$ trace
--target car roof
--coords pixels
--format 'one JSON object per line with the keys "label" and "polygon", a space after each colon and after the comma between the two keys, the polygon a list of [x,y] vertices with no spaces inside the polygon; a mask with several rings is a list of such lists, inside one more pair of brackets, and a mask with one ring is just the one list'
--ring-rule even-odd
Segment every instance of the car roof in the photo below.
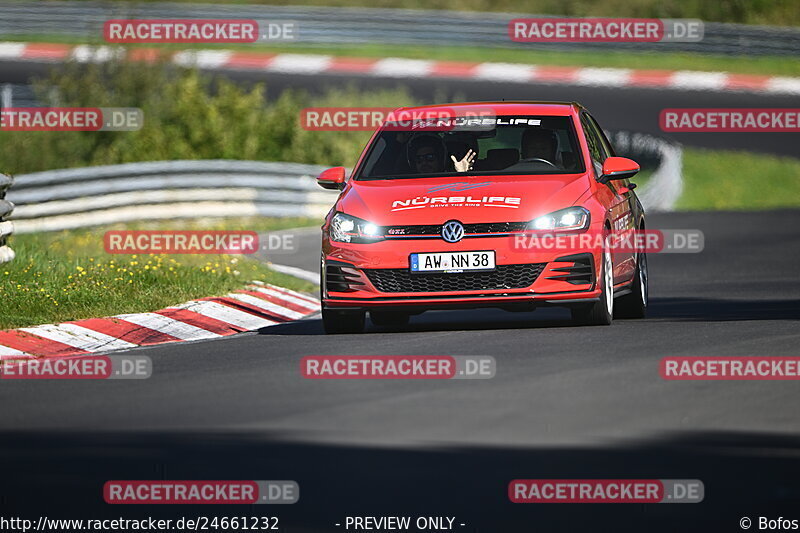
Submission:
{"label": "car roof", "polygon": [[542,115],[565,116],[577,115],[582,110],[586,110],[578,102],[525,101],[490,101],[488,102],[467,102],[405,107],[400,108],[395,111],[418,111],[447,116],[448,112],[457,114],[468,111],[479,112],[490,112],[497,116],[520,115]]}

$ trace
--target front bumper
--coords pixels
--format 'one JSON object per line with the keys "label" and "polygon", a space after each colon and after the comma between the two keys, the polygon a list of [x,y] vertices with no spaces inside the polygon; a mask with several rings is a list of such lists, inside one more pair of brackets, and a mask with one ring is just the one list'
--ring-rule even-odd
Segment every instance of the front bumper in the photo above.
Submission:
{"label": "front bumper", "polygon": [[[322,270],[322,291],[323,307],[330,308],[403,310],[411,313],[437,309],[496,307],[512,310],[525,310],[548,305],[573,306],[597,301],[601,295],[596,280],[600,257],[596,250],[578,249],[533,250],[519,248],[514,236],[466,239],[454,244],[437,239],[380,242],[368,244],[337,243],[323,240]],[[438,274],[410,273],[409,258],[411,253],[478,251],[495,250],[497,268],[494,272]]]}

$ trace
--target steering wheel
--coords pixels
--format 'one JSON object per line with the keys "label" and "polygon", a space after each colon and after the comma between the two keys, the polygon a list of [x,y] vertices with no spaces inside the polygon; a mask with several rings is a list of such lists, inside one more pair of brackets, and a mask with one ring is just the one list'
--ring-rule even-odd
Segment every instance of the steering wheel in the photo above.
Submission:
{"label": "steering wheel", "polygon": [[556,165],[549,161],[542,158],[528,158],[520,161],[521,162],[541,162],[546,164],[554,168],[558,168]]}

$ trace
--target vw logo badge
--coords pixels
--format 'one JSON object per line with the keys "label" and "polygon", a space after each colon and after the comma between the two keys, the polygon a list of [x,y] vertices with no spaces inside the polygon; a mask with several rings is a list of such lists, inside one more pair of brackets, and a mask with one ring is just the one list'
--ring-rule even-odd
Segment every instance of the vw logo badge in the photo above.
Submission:
{"label": "vw logo badge", "polygon": [[441,233],[443,239],[447,242],[454,243],[460,241],[464,236],[464,227],[460,222],[456,221],[449,221],[443,225]]}

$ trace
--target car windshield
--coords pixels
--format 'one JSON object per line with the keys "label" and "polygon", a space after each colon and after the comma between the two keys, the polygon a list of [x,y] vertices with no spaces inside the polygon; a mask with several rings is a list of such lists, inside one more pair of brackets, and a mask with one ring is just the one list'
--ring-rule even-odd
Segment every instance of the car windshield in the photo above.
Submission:
{"label": "car windshield", "polygon": [[385,123],[369,148],[368,154],[356,174],[356,180],[426,177],[424,176],[456,174],[461,176],[495,174],[567,174],[583,172],[584,166],[571,119],[566,116],[501,116],[488,119],[461,117],[428,122],[423,125],[415,124]]}

